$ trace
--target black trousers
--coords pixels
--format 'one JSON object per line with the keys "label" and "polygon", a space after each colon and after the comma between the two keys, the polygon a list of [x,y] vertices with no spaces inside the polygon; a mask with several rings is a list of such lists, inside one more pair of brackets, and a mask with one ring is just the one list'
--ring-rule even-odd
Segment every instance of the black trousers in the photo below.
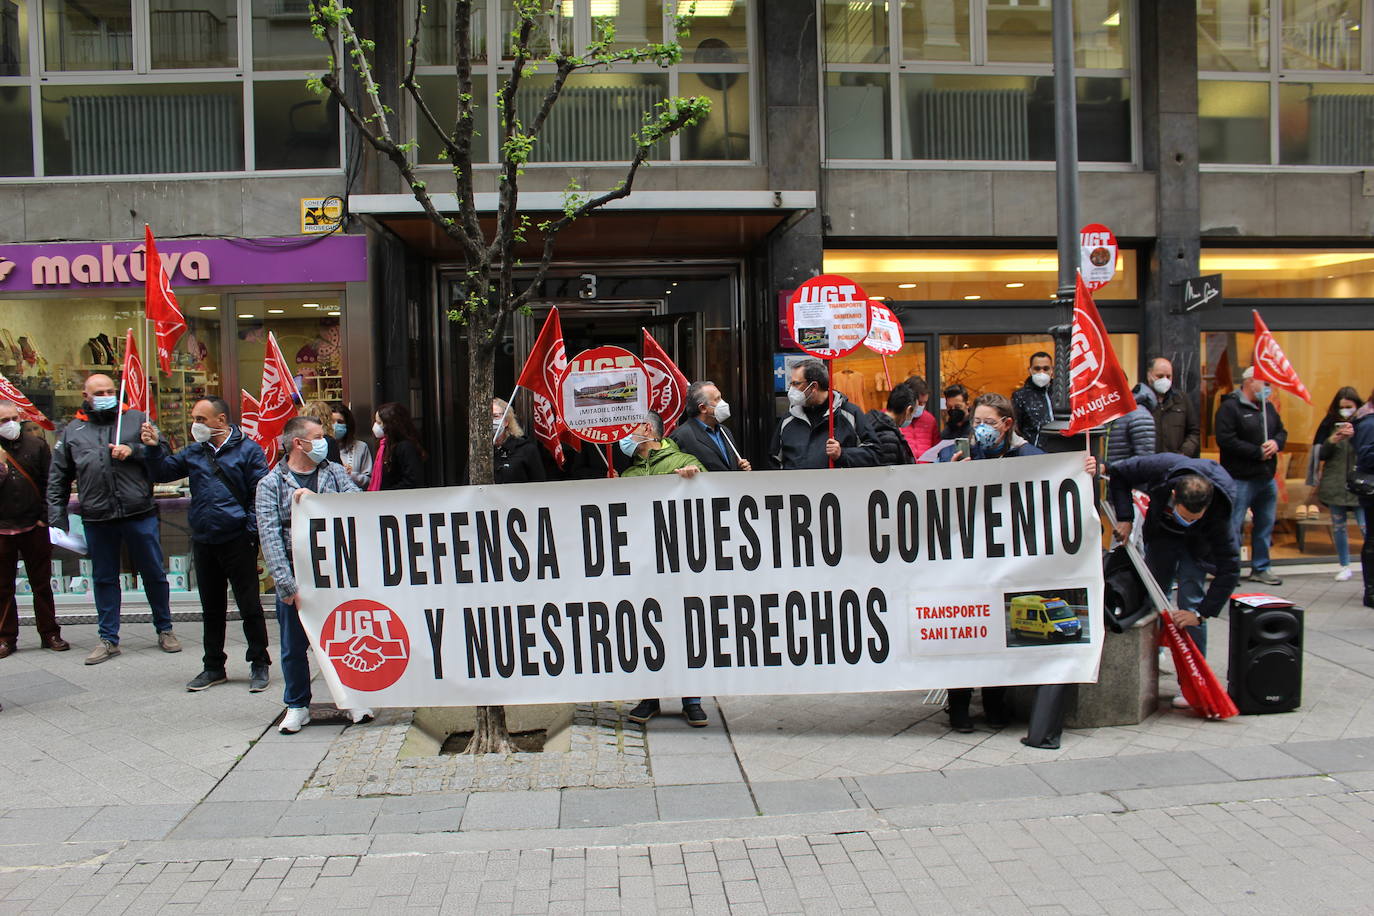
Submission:
{"label": "black trousers", "polygon": [[[983,703],[985,712],[995,716],[1005,714],[1006,687],[982,687],[982,693]],[[948,693],[948,705],[951,711],[967,713],[969,709],[974,688],[949,688]]]}
{"label": "black trousers", "polygon": [[258,544],[255,536],[246,533],[228,542],[213,544],[193,542],[193,557],[202,607],[204,631],[204,668],[211,671],[225,671],[227,657],[224,651],[227,619],[227,588],[232,589],[241,618],[247,646],[245,660],[250,664],[270,664],[267,629],[259,592],[259,580],[257,572]]}
{"label": "black trousers", "polygon": [[[1361,554],[1362,572],[1366,597],[1374,596],[1374,525],[1364,538]],[[1361,498],[1360,502],[1365,512],[1367,525],[1374,517],[1374,498]]]}

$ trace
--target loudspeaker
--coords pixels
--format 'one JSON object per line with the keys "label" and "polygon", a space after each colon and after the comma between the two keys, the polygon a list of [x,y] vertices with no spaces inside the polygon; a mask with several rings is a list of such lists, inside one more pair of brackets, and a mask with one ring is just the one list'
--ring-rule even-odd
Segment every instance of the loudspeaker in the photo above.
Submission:
{"label": "loudspeaker", "polygon": [[1261,714],[1291,711],[1300,706],[1302,675],[1303,609],[1283,600],[1264,596],[1240,596],[1231,601],[1228,692],[1242,714]]}

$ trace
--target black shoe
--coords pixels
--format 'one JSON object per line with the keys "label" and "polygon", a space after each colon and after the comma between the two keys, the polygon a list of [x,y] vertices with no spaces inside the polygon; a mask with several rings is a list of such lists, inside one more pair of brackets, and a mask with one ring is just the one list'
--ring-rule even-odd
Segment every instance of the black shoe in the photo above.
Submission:
{"label": "black shoe", "polygon": [[1374,589],[1364,591],[1363,605],[1374,610]]}
{"label": "black shoe", "polygon": [[1000,729],[1007,727],[1010,723],[1010,715],[1004,710],[990,710],[985,707],[984,719],[989,728]]}
{"label": "black shoe", "polygon": [[202,691],[210,687],[228,682],[226,672],[205,670],[192,679],[186,686],[187,691],[192,692]]}
{"label": "black shoe", "polygon": [[692,703],[683,705],[683,713],[688,725],[692,727],[705,727],[710,723],[701,703]]}
{"label": "black shoe", "polygon": [[252,664],[250,670],[249,692],[256,693],[264,691],[268,686],[270,682],[270,667],[266,664]]}
{"label": "black shoe", "polygon": [[646,723],[660,712],[660,701],[656,699],[646,699],[641,701],[628,713],[627,717],[630,721],[641,724]]}
{"label": "black shoe", "polygon": [[948,713],[950,721],[950,726],[952,730],[960,733],[972,733],[974,730],[974,725],[971,717],[967,709],[957,710],[953,708],[947,708],[946,712]]}

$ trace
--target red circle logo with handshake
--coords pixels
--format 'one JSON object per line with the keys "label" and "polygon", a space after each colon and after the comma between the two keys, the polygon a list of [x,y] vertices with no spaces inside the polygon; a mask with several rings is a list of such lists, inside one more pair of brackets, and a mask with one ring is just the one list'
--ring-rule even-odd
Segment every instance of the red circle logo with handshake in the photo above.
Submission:
{"label": "red circle logo with handshake", "polygon": [[357,599],[340,604],[326,619],[321,635],[322,647],[343,684],[352,689],[364,691],[382,690],[395,684],[404,673],[411,655],[408,633],[398,615],[383,604],[369,599]]}

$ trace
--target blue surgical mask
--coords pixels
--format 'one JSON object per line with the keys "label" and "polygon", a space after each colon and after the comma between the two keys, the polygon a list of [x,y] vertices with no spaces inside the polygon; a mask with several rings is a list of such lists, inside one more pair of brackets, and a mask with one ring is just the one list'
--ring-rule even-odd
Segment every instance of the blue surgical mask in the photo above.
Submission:
{"label": "blue surgical mask", "polygon": [[1261,401],[1268,401],[1272,396],[1272,387],[1268,385],[1264,385],[1258,392]]}
{"label": "blue surgical mask", "polygon": [[333,434],[336,439],[343,440],[346,436],[347,432],[347,428],[346,424],[340,423],[335,423],[333,426]]}
{"label": "blue surgical mask", "polygon": [[618,444],[621,451],[627,456],[633,458],[635,455],[641,443],[631,436],[628,436],[621,439]]}
{"label": "blue surgical mask", "polygon": [[114,395],[95,395],[91,400],[93,408],[98,411],[104,411],[116,408],[118,404],[118,398]]}
{"label": "blue surgical mask", "polygon": [[978,445],[986,451],[1001,451],[998,447],[1001,438],[998,431],[994,426],[984,425],[976,425],[973,430],[974,438]]}
{"label": "blue surgical mask", "polygon": [[311,440],[311,446],[308,455],[311,461],[316,464],[323,462],[326,458],[328,453],[328,440],[324,438]]}
{"label": "blue surgical mask", "polygon": [[1197,521],[1184,518],[1176,509],[1173,509],[1172,514],[1174,521],[1183,528],[1191,527]]}

